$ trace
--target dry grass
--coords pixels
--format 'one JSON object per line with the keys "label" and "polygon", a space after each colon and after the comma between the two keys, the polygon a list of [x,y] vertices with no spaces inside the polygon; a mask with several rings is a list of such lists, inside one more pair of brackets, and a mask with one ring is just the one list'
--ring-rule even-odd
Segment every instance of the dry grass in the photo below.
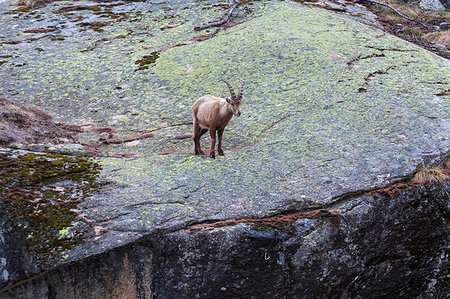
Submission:
{"label": "dry grass", "polygon": [[[448,177],[448,168],[446,169],[442,167],[434,167],[432,168],[425,169],[420,169],[415,175],[411,182],[415,184],[420,184],[439,183],[443,183]],[[446,164],[450,164],[448,160]]]}
{"label": "dry grass", "polygon": [[[418,4],[411,5],[409,4],[401,4],[396,0],[377,0],[389,5],[395,8],[399,11],[405,15],[415,19],[424,21],[428,21],[432,20],[436,18],[446,18],[450,17],[450,12],[446,11],[427,11],[420,8]],[[379,9],[383,9],[385,11],[385,15],[389,15],[390,19],[395,20],[399,20],[403,19],[397,14],[393,11],[385,7],[379,6]]]}
{"label": "dry grass", "polygon": [[404,14],[411,17],[416,19],[420,17],[423,13],[423,12],[418,5],[414,5],[402,4],[399,5],[397,1],[389,1],[387,2],[391,2],[391,6],[395,7]]}
{"label": "dry grass", "polygon": [[17,6],[22,6],[31,7],[33,3],[33,0],[16,0],[11,4]]}
{"label": "dry grass", "polygon": [[404,34],[412,37],[421,37],[423,35],[422,31],[419,30],[414,28],[409,27],[404,30],[403,31]]}
{"label": "dry grass", "polygon": [[429,33],[424,35],[423,38],[430,42],[442,44],[449,48],[450,48],[450,29],[449,29],[445,31],[435,32]]}
{"label": "dry grass", "polygon": [[[413,18],[417,18],[422,12],[422,11],[418,5],[399,4],[399,2],[395,0],[376,0],[378,1],[389,5],[393,7],[405,15]],[[385,7],[379,6],[378,5],[379,8],[384,10],[386,15],[388,15],[393,19],[397,19],[401,20],[403,18],[390,9]]]}

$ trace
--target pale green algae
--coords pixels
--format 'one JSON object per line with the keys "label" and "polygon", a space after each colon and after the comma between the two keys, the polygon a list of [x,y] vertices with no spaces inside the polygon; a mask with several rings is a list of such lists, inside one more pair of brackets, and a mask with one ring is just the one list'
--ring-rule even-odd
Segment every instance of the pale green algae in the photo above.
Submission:
{"label": "pale green algae", "polygon": [[[153,19],[143,18],[138,22],[141,34],[147,31],[154,35],[135,35],[131,38],[117,39],[89,51],[79,52],[92,46],[92,41],[107,36],[111,37],[127,33],[127,20],[103,29],[104,33],[90,32],[91,38],[69,46],[70,38],[48,50],[26,66],[14,71],[21,80],[9,80],[0,87],[0,91],[8,95],[11,88],[19,92],[14,98],[27,103],[35,103],[52,111],[61,119],[73,120],[90,118],[100,125],[111,125],[124,131],[152,130],[161,126],[178,125],[168,129],[155,131],[155,136],[127,149],[145,156],[132,159],[98,158],[102,167],[101,178],[114,182],[108,194],[95,196],[85,201],[86,213],[93,219],[112,219],[108,227],[122,231],[144,231],[164,227],[172,227],[201,220],[237,217],[261,217],[292,209],[319,207],[348,192],[382,186],[395,179],[409,174],[424,160],[424,156],[438,156],[449,149],[444,119],[448,119],[450,107],[448,97],[435,96],[449,85],[449,69],[431,53],[389,35],[379,38],[380,31],[331,12],[290,2],[262,1],[249,17],[237,16],[244,23],[218,33],[213,39],[164,50],[147,70],[138,70],[135,61],[162,47],[186,42],[197,33],[192,31],[193,26],[206,21],[205,15],[213,17],[212,10],[197,10],[190,6],[200,18],[194,22],[187,13],[183,25],[167,31],[158,28],[167,24],[162,11]],[[246,82],[241,118],[234,118],[225,131],[225,147],[243,147],[215,160],[192,155],[192,140],[172,141],[169,137],[191,132],[191,106],[200,95],[209,94],[227,96],[227,89],[220,79],[225,79],[236,85],[241,80]],[[175,148],[183,152],[159,157],[157,152]],[[111,152],[123,152],[124,146],[113,146]],[[183,8],[174,4],[174,9],[184,17]],[[209,147],[206,137],[202,146]],[[118,120],[117,115],[126,115]]]}

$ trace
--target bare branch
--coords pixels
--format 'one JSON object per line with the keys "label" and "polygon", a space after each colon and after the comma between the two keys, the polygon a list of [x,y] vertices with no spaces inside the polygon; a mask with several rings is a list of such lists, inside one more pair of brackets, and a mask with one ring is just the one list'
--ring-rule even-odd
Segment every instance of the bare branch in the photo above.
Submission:
{"label": "bare branch", "polygon": [[239,0],[233,0],[233,3],[230,9],[227,14],[224,18],[214,22],[208,23],[204,25],[198,26],[194,28],[195,31],[199,31],[208,28],[213,27],[217,27],[222,25],[230,21],[232,14],[234,10],[239,4]]}
{"label": "bare branch", "polygon": [[416,22],[425,27],[428,28],[428,25],[417,20],[413,18],[407,16],[402,13],[390,5],[374,0],[362,0],[365,1],[379,5],[387,7],[392,10],[396,13],[403,18],[404,18],[411,21]]}

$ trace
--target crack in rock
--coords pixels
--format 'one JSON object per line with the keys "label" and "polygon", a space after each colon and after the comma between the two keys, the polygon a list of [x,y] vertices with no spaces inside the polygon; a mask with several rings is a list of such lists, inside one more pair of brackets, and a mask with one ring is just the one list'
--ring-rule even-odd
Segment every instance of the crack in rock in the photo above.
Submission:
{"label": "crack in rock", "polygon": [[354,67],[354,63],[361,60],[366,59],[381,57],[385,57],[385,56],[382,52],[381,54],[377,53],[375,53],[368,55],[364,56],[358,55],[359,56],[355,58],[346,63],[348,68],[351,69]]}
{"label": "crack in rock", "polygon": [[209,220],[195,224],[190,225],[184,229],[186,232],[191,233],[199,231],[205,231],[227,226],[234,226],[243,223],[258,224],[270,226],[276,228],[280,226],[284,226],[288,224],[292,223],[299,219],[306,218],[333,217],[339,217],[343,214],[341,210],[329,209],[315,209],[317,210],[305,211],[301,212],[281,213],[280,214],[263,218],[247,218],[239,219],[217,220]]}
{"label": "crack in rock", "polygon": [[278,120],[273,122],[268,126],[262,130],[258,136],[258,137],[264,134],[271,129],[282,122],[283,121],[292,116],[289,114],[282,117]]}
{"label": "crack in rock", "polygon": [[[121,217],[129,215],[132,212],[125,212],[123,213],[122,213],[115,215],[111,217],[106,218],[99,220],[98,220],[95,222],[102,223],[109,222],[109,221],[117,219]],[[89,221],[93,222],[92,220]]]}
{"label": "crack in rock", "polygon": [[389,74],[389,71],[402,67],[407,66],[412,63],[416,63],[416,61],[410,61],[403,64],[398,65],[394,65],[390,66],[383,70],[379,70],[372,72],[369,73],[364,79],[366,82],[363,86],[359,87],[357,91],[360,92],[367,92],[368,84],[368,82],[373,80],[374,79],[376,75],[382,75]]}
{"label": "crack in rock", "polygon": [[412,49],[408,49],[392,48],[382,48],[374,46],[368,45],[370,46],[364,46],[367,48],[373,49],[381,51],[388,51],[405,52],[417,52],[417,50]]}
{"label": "crack in rock", "polygon": [[182,196],[184,199],[188,199],[192,194],[202,189],[207,185],[205,184],[203,184],[199,186],[193,190],[189,192],[190,193],[186,195],[182,195]]}
{"label": "crack in rock", "polygon": [[447,89],[447,90],[440,93],[439,93],[433,95],[440,96],[446,96],[450,95],[450,89]]}

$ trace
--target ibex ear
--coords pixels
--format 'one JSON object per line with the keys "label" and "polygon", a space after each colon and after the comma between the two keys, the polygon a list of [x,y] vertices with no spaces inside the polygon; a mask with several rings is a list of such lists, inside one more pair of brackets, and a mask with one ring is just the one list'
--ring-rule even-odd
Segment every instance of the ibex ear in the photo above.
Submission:
{"label": "ibex ear", "polygon": [[231,98],[226,98],[226,101],[231,104],[232,103],[230,99]]}

